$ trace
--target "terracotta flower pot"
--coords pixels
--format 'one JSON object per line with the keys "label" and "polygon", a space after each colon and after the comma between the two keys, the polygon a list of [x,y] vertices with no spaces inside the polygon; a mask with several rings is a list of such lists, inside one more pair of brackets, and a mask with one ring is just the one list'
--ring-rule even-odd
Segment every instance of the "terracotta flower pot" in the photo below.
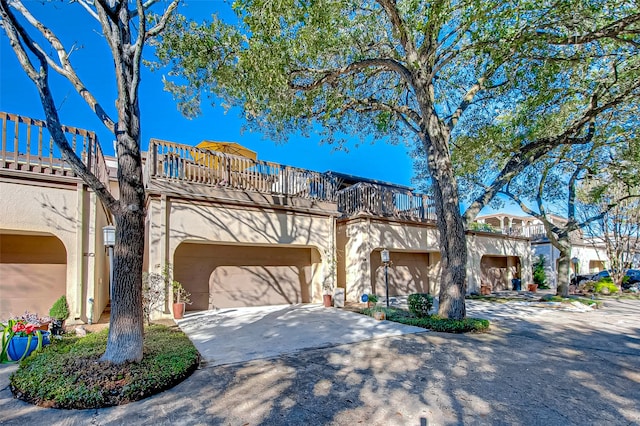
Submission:
{"label": "terracotta flower pot", "polygon": [[332,296],[328,294],[324,294],[326,295],[323,295],[323,299],[324,307],[331,307],[332,305]]}
{"label": "terracotta flower pot", "polygon": [[173,306],[173,313],[174,319],[182,319],[184,315],[186,303],[174,303]]}
{"label": "terracotta flower pot", "polygon": [[374,313],[373,317],[377,320],[384,320],[386,319],[386,315],[384,311],[378,311]]}
{"label": "terracotta flower pot", "polygon": [[481,295],[490,295],[491,293],[491,287],[486,285],[481,285]]}
{"label": "terracotta flower pot", "polygon": [[537,291],[538,285],[536,284],[528,284],[528,290],[531,292],[535,293]]}

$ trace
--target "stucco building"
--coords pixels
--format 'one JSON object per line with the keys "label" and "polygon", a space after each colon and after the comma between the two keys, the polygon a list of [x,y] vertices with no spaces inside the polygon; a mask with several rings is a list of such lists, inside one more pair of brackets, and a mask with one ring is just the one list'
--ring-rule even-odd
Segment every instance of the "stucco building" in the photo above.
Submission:
{"label": "stucco building", "polygon": [[[391,254],[390,295],[405,295],[416,291],[438,293],[440,260],[434,211],[428,196],[413,192],[411,188],[332,172],[322,173],[152,138],[145,156],[144,170],[147,201],[145,271],[155,271],[165,265],[173,264],[173,275],[192,295],[191,310],[244,306],[321,302],[323,293],[342,287],[348,301],[356,301],[365,292],[385,293],[380,251],[387,248]],[[61,294],[66,294],[72,311],[71,320],[82,322],[96,321],[109,302],[109,261],[101,230],[113,220],[94,194],[71,170],[51,141],[42,121],[0,112],[2,135],[0,182],[0,319],[27,310],[44,314]],[[488,284],[495,290],[511,288],[511,279],[531,280],[530,239],[522,236],[468,230],[467,291],[478,292],[481,284]],[[104,157],[94,132],[66,127],[67,136],[86,165],[117,194],[115,160]]]}
{"label": "stucco building", "polygon": [[[544,256],[546,269],[550,287],[557,288],[559,250],[553,246],[547,237],[542,223],[539,219],[528,215],[522,216],[503,213],[495,213],[495,214],[479,216],[476,222],[490,225],[498,232],[507,235],[527,236],[531,242],[531,254],[534,259],[540,255]],[[585,238],[581,231],[575,231],[570,235],[571,249],[571,274],[586,274],[599,272],[607,268],[609,259],[603,242],[596,239]],[[559,225],[566,224],[567,219],[557,215],[549,215],[549,220],[553,223]]]}

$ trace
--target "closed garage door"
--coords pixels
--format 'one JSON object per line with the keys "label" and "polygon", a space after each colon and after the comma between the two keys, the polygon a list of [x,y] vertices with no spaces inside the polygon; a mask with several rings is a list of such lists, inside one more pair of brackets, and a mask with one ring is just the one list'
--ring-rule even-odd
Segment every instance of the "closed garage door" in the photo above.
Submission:
{"label": "closed garage door", "polygon": [[283,304],[309,303],[312,274],[310,248],[265,247],[184,243],[177,248],[174,259],[174,277],[192,294],[191,299],[193,303],[186,309],[193,310]]}
{"label": "closed garage door", "polygon": [[[390,257],[393,264],[388,268],[389,286],[389,296],[403,296],[415,293],[429,293],[429,253],[391,252]],[[384,267],[381,262],[380,251],[375,251],[371,254],[372,276],[373,280],[372,287],[375,294],[380,295],[384,295],[386,291],[384,273]]]}
{"label": "closed garage door", "polygon": [[0,234],[0,241],[0,305],[0,319],[5,319],[10,315],[18,315],[27,310],[42,315],[47,315],[51,306],[61,296],[66,294],[66,251],[63,244],[58,238],[51,236],[43,236]]}

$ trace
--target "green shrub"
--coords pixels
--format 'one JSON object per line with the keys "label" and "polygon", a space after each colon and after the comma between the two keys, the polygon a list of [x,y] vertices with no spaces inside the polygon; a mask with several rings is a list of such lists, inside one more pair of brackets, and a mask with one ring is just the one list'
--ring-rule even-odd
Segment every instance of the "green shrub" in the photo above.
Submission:
{"label": "green shrub", "polygon": [[501,232],[500,230],[494,227],[491,224],[485,223],[472,222],[468,224],[468,229],[472,231],[477,231],[492,232],[496,233],[497,232]]}
{"label": "green shrub", "polygon": [[369,302],[373,304],[374,304],[378,302],[378,298],[377,295],[373,294],[369,294],[367,295],[368,299],[368,303]]}
{"label": "green shrub", "polygon": [[54,319],[61,320],[66,320],[69,316],[69,309],[66,297],[67,296],[63,295],[54,303],[49,312],[49,316]]}
{"label": "green shrub", "polygon": [[435,315],[419,318],[407,311],[396,308],[378,308],[363,309],[362,313],[366,315],[373,316],[373,312],[384,310],[387,320],[404,324],[430,329],[434,331],[452,333],[480,332],[484,332],[488,330],[490,326],[489,320],[474,318],[466,318],[462,320],[444,319]]}
{"label": "green shrub", "polygon": [[98,360],[106,349],[108,330],[98,333],[90,334],[83,338],[68,337],[55,341],[41,352],[22,362],[19,369],[10,377],[10,388],[16,397],[37,405],[58,408],[78,409],[97,408],[123,404],[141,399],[160,392],[173,386],[186,378],[197,368],[199,361],[199,354],[186,335],[177,329],[154,325],[145,329],[143,358],[141,362],[116,365]]}
{"label": "green shrub", "polygon": [[603,278],[598,281],[594,283],[593,291],[596,293],[615,293],[620,292],[618,288],[613,282],[611,278]]}
{"label": "green shrub", "polygon": [[409,311],[417,317],[420,318],[425,317],[429,315],[429,311],[433,305],[433,298],[430,294],[426,293],[417,293],[409,295],[407,300]]}
{"label": "green shrub", "polygon": [[439,332],[455,333],[478,332],[488,331],[490,324],[488,320],[475,318],[465,318],[460,320],[441,318],[436,315],[420,318],[411,318],[401,319],[399,322],[406,324],[430,329]]}
{"label": "green shrub", "polygon": [[541,288],[548,288],[546,285],[547,278],[545,268],[545,256],[541,254],[535,259],[533,266],[533,279],[534,283],[538,285],[540,289]]}

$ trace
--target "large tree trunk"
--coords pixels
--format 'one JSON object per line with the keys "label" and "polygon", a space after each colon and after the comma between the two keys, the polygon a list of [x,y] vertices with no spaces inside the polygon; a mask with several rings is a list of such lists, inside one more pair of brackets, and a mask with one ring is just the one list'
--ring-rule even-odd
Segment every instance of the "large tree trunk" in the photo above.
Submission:
{"label": "large tree trunk", "polygon": [[557,288],[557,294],[563,297],[569,297],[570,269],[571,247],[568,241],[559,240],[558,242],[560,254],[558,261]]}
{"label": "large tree trunk", "polygon": [[142,274],[144,243],[144,216],[137,212],[133,212],[116,217],[116,242],[114,253],[113,288],[111,302],[111,312],[107,348],[101,360],[109,361],[117,364],[129,361],[140,361],[143,356],[143,326],[142,303]]}
{"label": "large tree trunk", "polygon": [[441,270],[438,314],[443,318],[462,319],[466,316],[465,296],[466,292],[466,271],[467,253],[464,223],[460,210],[457,188],[457,182],[454,175],[448,145],[448,129],[438,120],[436,116],[432,115],[428,125],[428,139],[423,137],[423,143],[428,155],[428,165],[432,180],[432,186],[439,233],[439,240],[441,255]]}
{"label": "large tree trunk", "polygon": [[[118,89],[118,109],[117,156],[118,160],[119,208],[115,213],[116,225],[116,243],[114,253],[114,277],[109,335],[107,345],[107,350],[101,359],[115,363],[141,360],[143,356],[143,333],[144,321],[142,295],[142,274],[144,250],[145,220],[145,195],[140,147],[140,113],[137,94],[132,88],[137,86],[139,77],[136,71],[138,61],[130,44],[131,38],[128,26],[120,29],[118,44],[122,50],[114,52],[114,56],[121,59],[115,64]],[[128,10],[124,6],[120,11],[120,20],[129,24]]]}
{"label": "large tree trunk", "polygon": [[140,138],[139,111],[135,105],[129,105],[120,112],[122,127],[128,130],[118,135],[117,143],[118,165],[119,196],[120,210],[115,214],[116,224],[116,243],[114,253],[114,269],[110,324],[107,349],[102,359],[116,363],[141,360],[143,353],[143,331],[142,274],[144,250],[145,218],[145,200],[139,139]]}

